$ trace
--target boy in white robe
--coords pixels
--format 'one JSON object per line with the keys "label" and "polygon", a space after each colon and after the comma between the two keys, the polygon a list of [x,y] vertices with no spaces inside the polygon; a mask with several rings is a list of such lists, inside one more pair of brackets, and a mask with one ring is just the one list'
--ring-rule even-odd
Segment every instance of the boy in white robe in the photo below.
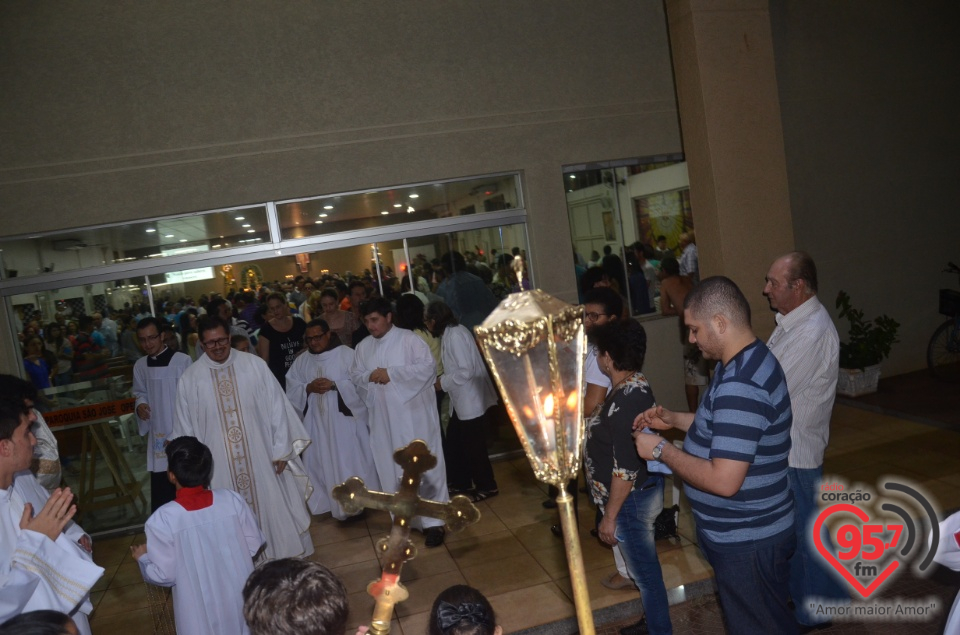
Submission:
{"label": "boy in white robe", "polygon": [[307,504],[314,515],[329,512],[340,521],[349,517],[331,496],[332,488],[353,476],[361,478],[369,489],[380,490],[380,482],[372,459],[366,409],[350,379],[349,373],[354,357],[354,350],[331,340],[336,337],[323,319],[315,319],[306,326],[305,339],[308,349],[296,358],[286,376],[286,393],[298,415],[302,416],[307,431],[312,441],[301,457],[314,489]]}
{"label": "boy in white robe", "polygon": [[264,543],[264,538],[249,507],[235,491],[206,489],[214,466],[211,451],[194,437],[179,437],[169,443],[166,449],[169,469],[168,474],[176,489],[176,500],[166,504],[149,517],[145,526],[146,544],[131,546],[131,553],[138,563],[145,580],[153,584],[172,587],[176,628],[179,635],[233,635],[249,633],[243,618],[242,586],[253,569],[253,557]]}
{"label": "boy in white robe", "polygon": [[31,429],[35,417],[20,395],[3,394],[0,398],[0,623],[22,612],[47,609],[75,615],[89,599],[89,591],[105,571],[82,554],[83,548],[62,532],[77,511],[69,488],[55,490],[39,511],[14,486],[15,474],[29,469],[36,441]]}
{"label": "boy in white robe", "polygon": [[231,349],[228,327],[220,318],[207,315],[200,318],[200,334],[206,353],[184,372],[178,385],[176,414],[173,437],[194,436],[208,446],[215,460],[211,487],[230,489],[240,494],[253,511],[267,540],[263,558],[308,557],[314,549],[309,529],[311,518],[306,504],[312,488],[299,456],[311,441],[303,425],[266,363],[257,356]]}
{"label": "boy in white robe", "polygon": [[[423,474],[420,485],[420,497],[441,502],[449,501],[445,465],[442,450],[440,426],[434,388],[436,373],[433,357],[425,342],[411,331],[393,326],[391,304],[380,297],[362,304],[363,321],[371,336],[362,340],[357,346],[351,378],[368,411],[373,456],[382,487],[389,492],[398,491],[402,470],[393,459],[394,451],[417,439],[423,440],[437,460],[437,466]],[[410,525],[423,529],[428,548],[444,544],[443,520],[417,516]]]}

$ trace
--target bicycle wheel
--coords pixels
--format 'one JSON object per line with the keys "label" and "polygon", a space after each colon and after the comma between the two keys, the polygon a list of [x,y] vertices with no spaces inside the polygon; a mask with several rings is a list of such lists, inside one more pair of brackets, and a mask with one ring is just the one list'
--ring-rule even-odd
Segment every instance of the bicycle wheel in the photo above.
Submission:
{"label": "bicycle wheel", "polygon": [[947,321],[937,328],[928,344],[927,357],[928,368],[938,378],[950,381],[960,381],[960,327],[957,320],[953,319]]}

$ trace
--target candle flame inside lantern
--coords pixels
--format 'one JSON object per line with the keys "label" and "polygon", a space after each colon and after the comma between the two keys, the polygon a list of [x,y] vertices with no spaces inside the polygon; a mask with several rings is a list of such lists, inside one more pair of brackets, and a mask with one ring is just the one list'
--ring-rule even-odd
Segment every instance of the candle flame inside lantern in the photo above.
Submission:
{"label": "candle flame inside lantern", "polygon": [[545,417],[552,417],[554,413],[554,399],[552,394],[548,394],[544,400],[543,411]]}
{"label": "candle flame inside lantern", "polygon": [[566,404],[567,409],[571,412],[575,412],[577,408],[579,394],[576,392],[571,392],[567,399]]}

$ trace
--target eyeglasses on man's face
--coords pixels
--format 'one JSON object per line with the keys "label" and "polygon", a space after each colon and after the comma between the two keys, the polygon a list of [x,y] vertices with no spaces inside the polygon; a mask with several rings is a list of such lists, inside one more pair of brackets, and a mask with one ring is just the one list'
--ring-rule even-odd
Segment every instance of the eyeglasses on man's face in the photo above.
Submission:
{"label": "eyeglasses on man's face", "polygon": [[595,322],[602,317],[610,315],[605,313],[591,312],[586,312],[585,317],[586,321]]}
{"label": "eyeglasses on man's face", "polygon": [[229,345],[230,338],[220,338],[218,339],[210,340],[203,342],[204,348],[218,348]]}

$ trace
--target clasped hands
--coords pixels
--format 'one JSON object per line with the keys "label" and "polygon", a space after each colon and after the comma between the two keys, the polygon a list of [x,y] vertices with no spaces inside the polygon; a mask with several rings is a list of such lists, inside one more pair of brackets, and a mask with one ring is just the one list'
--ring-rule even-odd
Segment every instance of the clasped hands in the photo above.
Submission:
{"label": "clasped hands", "polygon": [[324,394],[333,389],[335,382],[327,378],[322,377],[314,380],[307,384],[306,389],[306,393]]}
{"label": "clasped hands", "polygon": [[372,371],[369,377],[369,381],[374,383],[381,384],[386,384],[390,382],[390,378],[388,374],[387,369],[383,368],[378,368]]}

